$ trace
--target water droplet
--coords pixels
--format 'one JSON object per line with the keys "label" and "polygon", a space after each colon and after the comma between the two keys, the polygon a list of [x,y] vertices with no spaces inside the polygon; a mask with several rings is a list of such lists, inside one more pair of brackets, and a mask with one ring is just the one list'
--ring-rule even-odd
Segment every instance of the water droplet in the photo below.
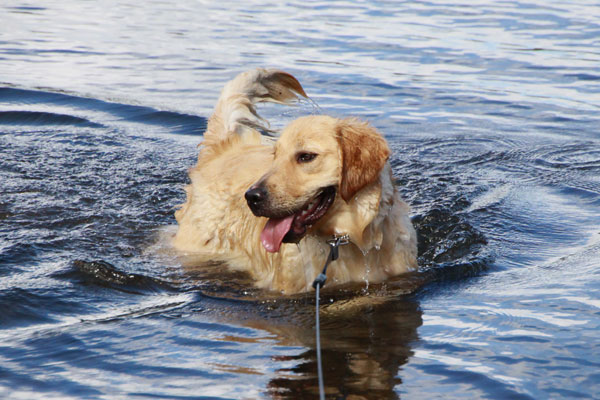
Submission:
{"label": "water droplet", "polygon": [[363,276],[363,280],[364,280],[366,284],[365,291],[368,291],[369,285],[369,279],[370,267],[368,263],[366,261],[365,264],[365,275]]}
{"label": "water droplet", "polygon": [[316,101],[310,97],[305,98],[307,99],[299,99],[299,103],[308,103],[313,109],[312,113],[315,114],[324,114],[323,110],[320,107]]}

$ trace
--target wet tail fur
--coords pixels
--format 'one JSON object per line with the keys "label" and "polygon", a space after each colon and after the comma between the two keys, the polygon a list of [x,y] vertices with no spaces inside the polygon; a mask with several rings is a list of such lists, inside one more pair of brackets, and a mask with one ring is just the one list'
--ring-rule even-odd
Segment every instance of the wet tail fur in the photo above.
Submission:
{"label": "wet tail fur", "polygon": [[240,74],[225,85],[212,115],[209,120],[202,144],[207,147],[222,144],[234,138],[238,138],[247,135],[255,135],[259,130],[268,131],[268,123],[259,116],[255,108],[256,104],[262,102],[273,102],[283,104],[289,104],[298,99],[298,95],[308,97],[297,79],[288,73],[279,70],[258,68]]}

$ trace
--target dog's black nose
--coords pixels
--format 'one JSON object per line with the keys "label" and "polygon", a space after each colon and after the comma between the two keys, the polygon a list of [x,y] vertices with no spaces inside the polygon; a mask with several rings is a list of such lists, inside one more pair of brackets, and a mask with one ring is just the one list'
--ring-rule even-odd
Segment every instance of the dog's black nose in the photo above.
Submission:
{"label": "dog's black nose", "polygon": [[245,194],[245,198],[251,210],[256,214],[260,209],[264,203],[267,197],[267,192],[265,188],[260,186],[256,186],[249,189]]}

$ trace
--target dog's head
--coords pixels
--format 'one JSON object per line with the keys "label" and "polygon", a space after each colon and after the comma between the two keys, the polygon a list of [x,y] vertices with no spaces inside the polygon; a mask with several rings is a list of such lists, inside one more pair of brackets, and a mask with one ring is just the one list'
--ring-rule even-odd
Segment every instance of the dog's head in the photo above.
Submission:
{"label": "dog's head", "polygon": [[368,124],[354,119],[338,119],[326,116],[311,116],[297,119],[286,127],[274,148],[274,158],[272,168],[246,192],[245,196],[250,208],[255,215],[269,218],[260,238],[267,251],[278,252],[282,242],[297,242],[312,228],[321,225],[327,215],[334,209],[340,209],[334,204],[341,202],[350,203],[360,190],[376,181],[388,158],[390,152],[386,142],[378,132]]}

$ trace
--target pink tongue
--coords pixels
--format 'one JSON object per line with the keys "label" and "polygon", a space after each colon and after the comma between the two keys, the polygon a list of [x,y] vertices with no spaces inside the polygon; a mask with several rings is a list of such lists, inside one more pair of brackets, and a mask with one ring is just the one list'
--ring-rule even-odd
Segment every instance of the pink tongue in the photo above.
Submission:
{"label": "pink tongue", "polygon": [[280,219],[276,219],[272,218],[268,220],[261,234],[261,241],[265,249],[269,252],[275,253],[279,251],[282,241],[284,237],[290,229],[294,218],[294,214],[288,217]]}

